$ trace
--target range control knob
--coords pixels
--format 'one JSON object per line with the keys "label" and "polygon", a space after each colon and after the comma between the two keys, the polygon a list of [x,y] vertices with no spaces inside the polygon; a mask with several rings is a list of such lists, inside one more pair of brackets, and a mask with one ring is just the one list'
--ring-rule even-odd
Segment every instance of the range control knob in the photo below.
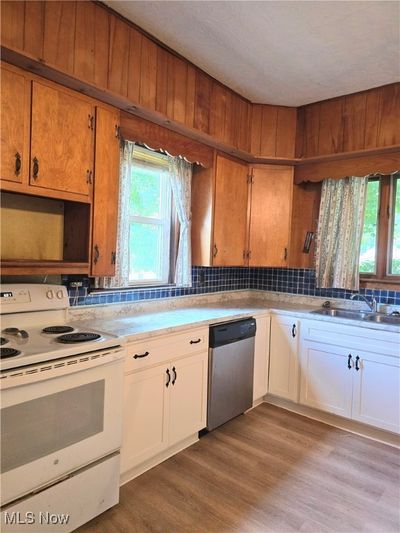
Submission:
{"label": "range control knob", "polygon": [[58,290],[56,294],[57,298],[59,299],[63,299],[64,295],[64,292],[62,290]]}
{"label": "range control knob", "polygon": [[49,299],[53,299],[54,298],[54,294],[53,290],[48,290],[46,293],[46,297]]}

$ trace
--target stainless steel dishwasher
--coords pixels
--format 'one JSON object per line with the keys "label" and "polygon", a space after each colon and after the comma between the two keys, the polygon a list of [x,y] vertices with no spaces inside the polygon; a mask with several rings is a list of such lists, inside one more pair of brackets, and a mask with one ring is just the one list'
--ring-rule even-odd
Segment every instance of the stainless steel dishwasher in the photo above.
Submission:
{"label": "stainless steel dishwasher", "polygon": [[209,431],[223,424],[229,420],[241,414],[252,406],[253,394],[254,346],[256,327],[256,322],[253,318],[215,325],[210,327],[209,361],[207,429]]}

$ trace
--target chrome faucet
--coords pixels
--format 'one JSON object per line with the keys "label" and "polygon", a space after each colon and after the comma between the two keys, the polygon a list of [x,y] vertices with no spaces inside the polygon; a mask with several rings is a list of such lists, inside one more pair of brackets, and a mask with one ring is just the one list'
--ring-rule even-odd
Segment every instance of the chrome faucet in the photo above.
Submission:
{"label": "chrome faucet", "polygon": [[377,308],[378,304],[377,301],[373,295],[370,302],[366,296],[365,296],[359,293],[354,293],[350,298],[350,300],[354,300],[357,297],[365,302],[368,306],[371,311],[375,313],[377,312]]}

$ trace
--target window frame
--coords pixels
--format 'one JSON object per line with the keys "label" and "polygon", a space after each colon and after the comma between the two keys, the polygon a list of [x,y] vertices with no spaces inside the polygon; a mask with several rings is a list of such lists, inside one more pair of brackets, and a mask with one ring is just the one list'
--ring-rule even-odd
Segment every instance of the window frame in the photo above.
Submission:
{"label": "window frame", "polygon": [[389,263],[391,256],[391,251],[390,247],[393,222],[394,185],[395,175],[385,175],[378,177],[370,177],[371,181],[379,179],[380,183],[379,201],[377,227],[376,264],[376,270],[375,274],[369,273],[360,273],[360,283],[363,288],[376,288],[380,286],[387,289],[391,285],[397,289],[400,284],[400,275],[389,274]]}

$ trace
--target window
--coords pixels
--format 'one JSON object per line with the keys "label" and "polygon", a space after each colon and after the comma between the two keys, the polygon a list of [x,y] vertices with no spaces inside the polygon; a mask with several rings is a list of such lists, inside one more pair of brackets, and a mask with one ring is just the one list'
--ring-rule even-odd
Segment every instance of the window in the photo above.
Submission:
{"label": "window", "polygon": [[360,257],[360,271],[362,278],[378,280],[386,282],[400,282],[400,174],[392,176],[384,176],[380,178],[371,178],[368,183],[365,214]]}
{"label": "window", "polygon": [[131,180],[131,194],[129,206],[129,284],[138,285],[168,284],[170,280],[170,259],[172,224],[172,203],[171,192],[168,175],[168,160],[166,156],[136,146],[134,153],[134,159],[135,163],[132,167]]}

